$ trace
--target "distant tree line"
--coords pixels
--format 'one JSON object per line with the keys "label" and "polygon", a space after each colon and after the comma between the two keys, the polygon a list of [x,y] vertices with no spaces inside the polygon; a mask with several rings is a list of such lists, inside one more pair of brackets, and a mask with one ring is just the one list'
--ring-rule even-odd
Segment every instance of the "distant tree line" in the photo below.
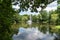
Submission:
{"label": "distant tree line", "polygon": [[[57,25],[60,24],[59,20],[60,20],[59,14],[57,10],[53,11],[49,11],[51,12],[42,11],[44,12],[37,14],[39,15],[32,15],[31,13],[31,16],[32,22],[41,23],[46,23],[53,24]],[[26,22],[30,19],[30,15],[24,14],[25,15],[21,15],[17,16],[16,22],[17,21],[22,22]],[[41,14],[42,14],[42,15],[41,16]]]}

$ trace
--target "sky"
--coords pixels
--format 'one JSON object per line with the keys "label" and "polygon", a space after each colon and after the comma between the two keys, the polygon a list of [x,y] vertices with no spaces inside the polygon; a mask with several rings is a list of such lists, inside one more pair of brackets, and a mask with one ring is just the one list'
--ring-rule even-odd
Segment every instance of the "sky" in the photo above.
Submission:
{"label": "sky", "polygon": [[49,11],[54,10],[58,9],[57,8],[57,1],[55,1],[53,2],[47,6],[45,10]]}
{"label": "sky", "polygon": [[[56,10],[57,8],[57,1],[55,1],[47,5],[47,7],[43,10],[47,10],[47,12],[51,11],[52,10]],[[22,10],[19,14],[21,15],[28,14],[28,15],[33,14],[34,15],[38,15],[39,13],[32,12],[34,13],[30,12],[30,10],[26,11],[23,12]],[[18,11],[19,7],[18,5],[12,7],[15,8],[16,8]],[[40,8],[38,8],[38,11],[42,9]]]}

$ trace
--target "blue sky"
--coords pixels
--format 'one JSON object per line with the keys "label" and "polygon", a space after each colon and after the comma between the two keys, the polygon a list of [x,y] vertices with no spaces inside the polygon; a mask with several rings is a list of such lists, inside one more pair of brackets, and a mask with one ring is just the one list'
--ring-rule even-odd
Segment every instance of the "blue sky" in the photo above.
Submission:
{"label": "blue sky", "polygon": [[[57,1],[55,1],[47,5],[47,7],[43,10],[47,10],[47,12],[51,11],[52,10],[56,10],[57,8]],[[29,15],[31,14],[36,15],[40,13],[38,13],[32,12],[34,13],[30,12],[30,10],[27,11],[26,11],[22,12],[24,11],[20,12],[20,15],[28,14]],[[17,5],[12,7],[17,9],[16,10],[20,9],[19,8],[19,6]],[[41,8],[38,8],[38,10],[41,10]]]}

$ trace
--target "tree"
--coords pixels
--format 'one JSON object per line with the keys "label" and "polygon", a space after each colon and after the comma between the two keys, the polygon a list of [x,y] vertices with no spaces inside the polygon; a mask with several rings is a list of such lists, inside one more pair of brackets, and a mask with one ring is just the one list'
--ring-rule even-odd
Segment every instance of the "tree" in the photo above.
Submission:
{"label": "tree", "polygon": [[57,21],[60,26],[60,0],[58,0],[58,4],[57,11],[59,17]]}
{"label": "tree", "polygon": [[16,5],[20,3],[19,7],[20,5],[20,7],[19,11],[27,11],[28,9],[29,7],[31,11],[31,12],[35,12],[33,11],[38,12],[37,9],[37,8],[41,7],[43,9],[50,3],[54,1],[55,0],[14,0],[11,2],[14,2],[13,5]]}
{"label": "tree", "polygon": [[51,18],[50,21],[51,23],[56,25],[57,23],[56,22],[58,19],[58,15],[57,10],[53,11],[52,11],[49,13]]}
{"label": "tree", "polygon": [[0,40],[11,40],[12,32],[13,31],[11,27],[11,26],[13,23],[13,16],[15,13],[13,9],[12,8],[11,0],[1,0],[0,3]]}
{"label": "tree", "polygon": [[59,15],[57,12],[57,10],[53,11],[50,11],[49,13],[49,17],[48,21],[49,19],[49,24],[55,24],[56,25],[58,21],[59,17],[58,15]]}
{"label": "tree", "polygon": [[33,22],[37,22],[37,16],[36,15],[32,15],[32,20]]}
{"label": "tree", "polygon": [[42,22],[46,22],[47,24],[48,16],[48,15],[46,11],[42,11],[41,15],[42,19],[41,18]]}
{"label": "tree", "polygon": [[15,23],[17,24],[18,23],[22,20],[22,16],[17,13],[16,12],[13,16],[15,17],[13,18]]}
{"label": "tree", "polygon": [[22,16],[22,21],[24,22],[28,21],[29,17],[26,13],[25,15]]}

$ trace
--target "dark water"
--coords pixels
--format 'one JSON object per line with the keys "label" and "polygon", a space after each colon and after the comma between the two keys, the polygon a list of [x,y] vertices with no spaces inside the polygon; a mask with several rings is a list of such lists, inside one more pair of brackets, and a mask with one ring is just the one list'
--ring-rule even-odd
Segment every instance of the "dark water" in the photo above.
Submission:
{"label": "dark water", "polygon": [[[52,27],[54,28],[55,25],[49,25],[48,23],[46,24],[34,23],[33,23],[30,25],[26,23],[22,23],[18,24],[19,28],[18,33],[13,35],[13,40],[60,40],[60,36],[59,32],[54,32],[57,30],[53,30]],[[17,26],[16,24],[15,26]]]}

